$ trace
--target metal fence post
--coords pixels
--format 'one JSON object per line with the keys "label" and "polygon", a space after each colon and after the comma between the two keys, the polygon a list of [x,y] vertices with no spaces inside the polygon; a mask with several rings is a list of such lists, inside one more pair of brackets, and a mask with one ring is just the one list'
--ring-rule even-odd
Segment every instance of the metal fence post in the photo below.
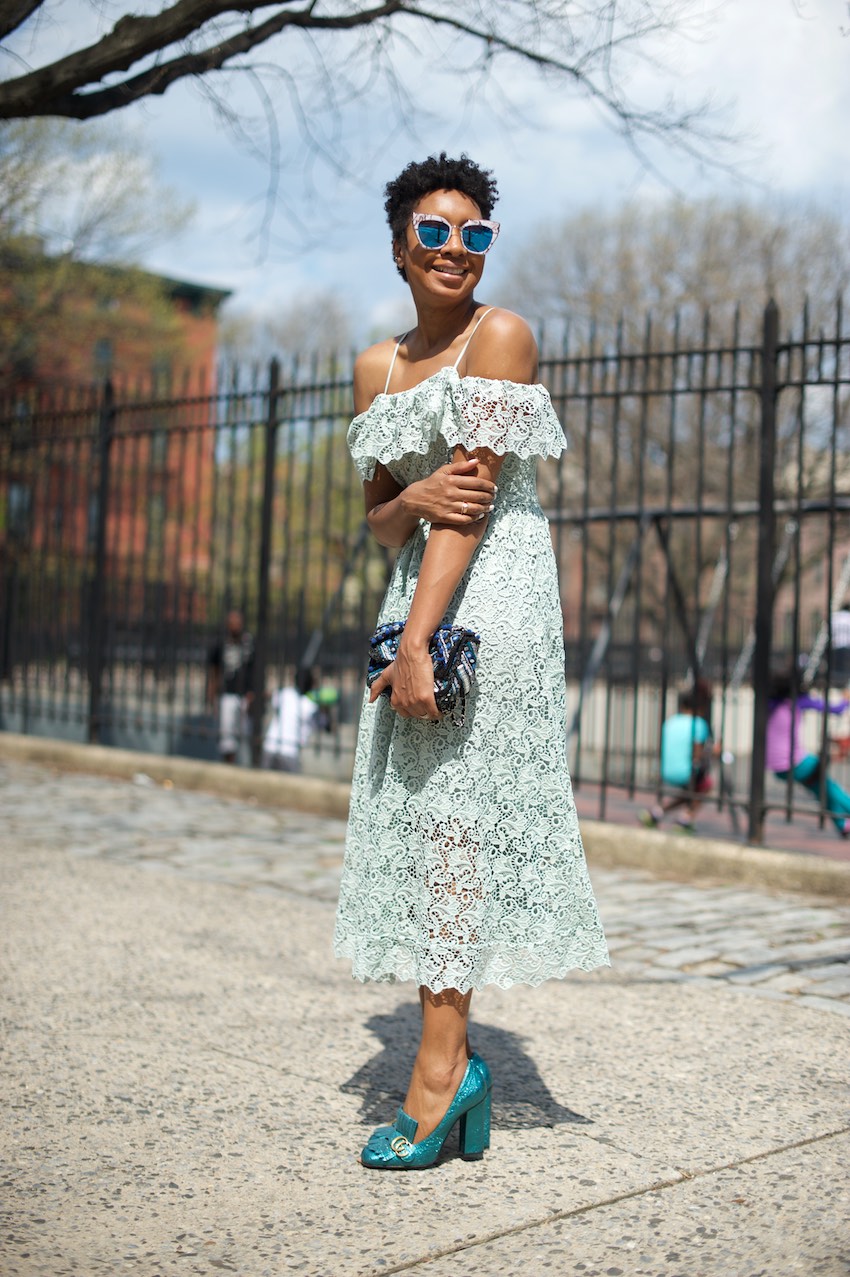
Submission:
{"label": "metal fence post", "polygon": [[97,448],[97,462],[98,482],[95,512],[96,520],[94,532],[94,571],[90,600],[87,652],[87,666],[89,685],[89,703],[87,733],[90,743],[100,740],[102,683],[105,649],[105,600],[106,548],[111,446],[114,432],[114,391],[111,378],[104,381],[98,425]]}
{"label": "metal fence post", "polygon": [[765,738],[768,710],[775,585],[773,578],[773,563],[775,552],[775,474],[777,399],[777,370],[779,311],[772,298],[764,310],[760,392],[761,418],[759,484],[758,500],[759,514],[757,548],[757,586],[754,634],[753,684],[754,702],[752,750],[749,805],[748,842],[760,845],[763,841],[765,810]]}
{"label": "metal fence post", "polygon": [[260,549],[258,575],[258,595],[255,645],[253,699],[251,706],[251,765],[257,767],[261,763],[269,618],[269,583],[271,556],[272,520],[278,423],[278,400],[280,376],[280,364],[276,357],[270,361],[267,413],[264,434],[264,461],[262,502],[260,526]]}

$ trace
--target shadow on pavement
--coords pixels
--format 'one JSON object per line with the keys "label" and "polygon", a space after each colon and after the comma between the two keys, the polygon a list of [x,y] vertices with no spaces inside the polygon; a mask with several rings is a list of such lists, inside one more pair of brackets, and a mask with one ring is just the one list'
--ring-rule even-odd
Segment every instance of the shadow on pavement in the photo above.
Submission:
{"label": "shadow on pavement", "polygon": [[[494,1076],[493,1119],[503,1129],[549,1128],[567,1123],[590,1125],[592,1120],[555,1101],[534,1062],[524,1049],[522,1036],[510,1031],[473,1021],[471,1029],[472,1047],[486,1060]],[[418,1000],[399,1004],[394,1012],[371,1017],[365,1026],[382,1042],[382,1048],[340,1087],[344,1093],[361,1097],[361,1115],[365,1124],[375,1125],[392,1121],[405,1096],[410,1068],[419,1041],[420,1013]]]}

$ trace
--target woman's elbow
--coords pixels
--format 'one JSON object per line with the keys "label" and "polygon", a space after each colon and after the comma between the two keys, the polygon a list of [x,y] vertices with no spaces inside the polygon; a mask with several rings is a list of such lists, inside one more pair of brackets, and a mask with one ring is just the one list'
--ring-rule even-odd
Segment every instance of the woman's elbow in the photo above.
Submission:
{"label": "woman's elbow", "polygon": [[400,548],[405,542],[407,538],[399,539],[398,533],[393,533],[392,529],[382,525],[379,521],[372,518],[371,513],[367,517],[367,522],[372,535],[377,542],[385,548],[396,549]]}

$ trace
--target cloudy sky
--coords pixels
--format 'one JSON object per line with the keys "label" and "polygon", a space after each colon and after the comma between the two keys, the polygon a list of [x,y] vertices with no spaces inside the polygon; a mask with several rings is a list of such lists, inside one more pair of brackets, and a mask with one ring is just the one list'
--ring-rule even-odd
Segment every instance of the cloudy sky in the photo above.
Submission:
{"label": "cloudy sky", "polygon": [[[277,210],[268,218],[268,138],[262,101],[252,83],[227,81],[228,100],[257,121],[252,136],[257,155],[233,136],[196,87],[175,85],[166,95],[121,114],[156,160],[163,180],[198,206],[190,230],[147,254],[150,268],[234,290],[233,308],[273,312],[321,289],[333,288],[364,329],[392,325],[405,290],[392,268],[382,210],[382,185],[408,161],[439,149],[464,150],[496,172],[502,196],[496,213],[504,229],[487,268],[494,287],[501,272],[533,248],[535,225],[589,207],[613,207],[627,200],[660,199],[670,182],[682,195],[725,193],[816,199],[850,216],[850,45],[850,6],[846,0],[691,0],[700,28],[692,39],[653,46],[662,68],[630,63],[628,89],[635,100],[656,103],[670,92],[691,103],[710,97],[719,113],[715,125],[736,131],[741,141],[727,156],[738,171],[696,164],[662,147],[651,150],[661,175],[645,171],[599,110],[563,86],[543,83],[521,62],[500,62],[488,87],[472,79],[463,46],[398,47],[399,78],[412,86],[410,111],[372,89],[344,106],[331,125],[308,100],[309,121],[332,156],[329,164],[307,151],[285,88],[273,74],[265,84],[279,106],[280,188]],[[437,79],[426,71],[437,59],[447,71]]]}

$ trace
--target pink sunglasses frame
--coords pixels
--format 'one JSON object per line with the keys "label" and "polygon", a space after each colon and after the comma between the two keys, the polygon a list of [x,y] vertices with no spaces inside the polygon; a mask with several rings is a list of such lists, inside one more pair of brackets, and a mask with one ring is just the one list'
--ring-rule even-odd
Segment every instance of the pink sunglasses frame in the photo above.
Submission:
{"label": "pink sunglasses frame", "polygon": [[[500,222],[484,219],[469,219],[461,224],[453,224],[439,214],[427,214],[414,212],[411,220],[418,245],[429,252],[437,252],[446,245],[433,247],[423,244],[419,236],[419,225],[423,222],[439,222],[449,228],[449,235],[446,244],[451,237],[451,233],[454,229],[459,232],[464,249],[476,256],[483,256],[493,247],[499,234]],[[468,227],[486,227],[492,231],[492,238],[487,247],[479,252],[473,250],[463,243],[462,232]]]}

